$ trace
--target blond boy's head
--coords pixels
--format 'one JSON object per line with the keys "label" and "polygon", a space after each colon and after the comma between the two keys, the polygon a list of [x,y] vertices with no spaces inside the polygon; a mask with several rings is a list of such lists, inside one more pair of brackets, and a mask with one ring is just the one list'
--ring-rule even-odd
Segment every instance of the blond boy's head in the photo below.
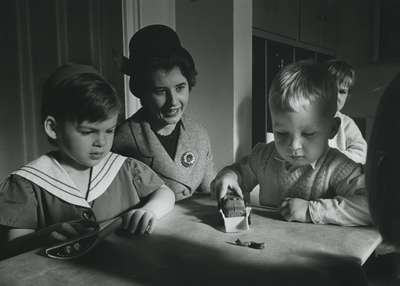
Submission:
{"label": "blond boy's head", "polygon": [[336,134],[340,121],[334,117],[337,110],[337,94],[336,85],[331,76],[329,76],[327,69],[320,65],[312,62],[301,61],[284,67],[275,77],[270,88],[269,101],[272,123],[275,139],[275,145],[280,155],[287,161],[294,165],[302,165],[313,164],[324,154],[328,147],[328,140]]}

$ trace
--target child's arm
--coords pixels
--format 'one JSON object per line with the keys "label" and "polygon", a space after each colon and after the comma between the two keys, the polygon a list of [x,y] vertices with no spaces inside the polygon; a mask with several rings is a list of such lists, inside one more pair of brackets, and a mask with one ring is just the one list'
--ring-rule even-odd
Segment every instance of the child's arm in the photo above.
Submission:
{"label": "child's arm", "polygon": [[160,218],[165,215],[173,209],[175,201],[175,196],[171,189],[165,185],[162,185],[159,189],[150,194],[146,202],[142,207],[135,209],[131,210],[128,214],[123,216],[122,229],[130,234],[150,234],[154,229],[156,222],[156,220]]}
{"label": "child's arm", "polygon": [[22,229],[12,228],[4,226],[0,226],[0,244],[3,245],[3,244],[23,236],[34,232],[36,230],[30,229]]}
{"label": "child's arm", "polygon": [[243,158],[238,162],[222,169],[211,184],[211,190],[215,195],[218,202],[226,195],[228,189],[232,189],[236,193],[243,198],[243,192],[251,192],[258,183],[257,172],[262,173],[264,172],[262,170],[272,153],[274,149],[273,143],[269,144],[258,143],[253,149],[251,153]]}
{"label": "child's arm", "polygon": [[154,213],[156,219],[158,219],[162,217],[168,213],[173,209],[175,201],[175,197],[173,192],[168,186],[164,185],[162,185],[159,189],[151,194],[147,203],[143,205],[142,209],[153,212],[153,215]]}
{"label": "child's arm", "polygon": [[367,148],[367,143],[358,127],[354,121],[350,117],[348,122],[345,126],[346,146],[346,150],[343,151],[344,154],[354,161],[358,163],[365,164],[366,160]]}
{"label": "child's arm", "polygon": [[366,225],[372,224],[372,222],[369,211],[367,197],[365,187],[365,178],[362,172],[361,167],[351,162],[353,164],[346,164],[339,166],[336,171],[332,174],[331,183],[331,187],[337,195],[331,199],[319,199],[314,201],[310,201],[308,208],[312,222],[320,224],[334,224],[347,226]]}

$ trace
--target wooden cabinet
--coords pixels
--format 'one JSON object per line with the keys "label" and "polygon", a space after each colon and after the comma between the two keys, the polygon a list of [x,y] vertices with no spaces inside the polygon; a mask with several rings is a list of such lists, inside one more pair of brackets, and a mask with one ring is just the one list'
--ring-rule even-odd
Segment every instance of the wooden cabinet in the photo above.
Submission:
{"label": "wooden cabinet", "polygon": [[337,37],[337,32],[336,28],[338,15],[338,8],[336,0],[300,0],[300,25],[299,40],[306,43],[326,48],[335,48]]}
{"label": "wooden cabinet", "polygon": [[253,26],[262,30],[278,34],[287,37],[294,39],[297,39],[298,35],[299,9],[299,0],[253,0]]}
{"label": "wooden cabinet", "polygon": [[338,0],[253,0],[253,24],[254,28],[258,29],[292,39],[300,42],[318,47],[329,49],[335,49],[337,38],[338,4]]}

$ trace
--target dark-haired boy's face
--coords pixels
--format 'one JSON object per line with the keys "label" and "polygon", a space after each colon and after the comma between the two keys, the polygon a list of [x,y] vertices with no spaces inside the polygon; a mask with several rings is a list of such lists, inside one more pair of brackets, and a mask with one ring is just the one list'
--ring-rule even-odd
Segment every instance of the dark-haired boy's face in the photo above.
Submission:
{"label": "dark-haired boy's face", "polygon": [[83,169],[95,166],[97,164],[108,154],[112,146],[114,135],[114,131],[117,123],[118,113],[115,113],[105,120],[96,122],[83,121],[82,123],[67,121],[62,124],[57,124],[57,136],[56,141],[61,154],[62,164],[67,164],[76,169]]}
{"label": "dark-haired boy's face", "polygon": [[142,102],[147,112],[149,112],[153,120],[155,120],[157,124],[161,126],[174,125],[179,122],[187,106],[189,98],[189,85],[187,79],[181,72],[180,67],[175,67],[170,70],[166,70],[160,69],[153,73],[152,87],[147,95],[143,98]]}
{"label": "dark-haired boy's face", "polygon": [[286,161],[295,166],[299,166],[308,165],[316,162],[324,153],[328,147],[328,141],[334,134],[334,119],[325,115],[315,106],[310,105],[298,111],[289,112],[272,110],[272,122],[275,140],[275,145],[280,156]]}

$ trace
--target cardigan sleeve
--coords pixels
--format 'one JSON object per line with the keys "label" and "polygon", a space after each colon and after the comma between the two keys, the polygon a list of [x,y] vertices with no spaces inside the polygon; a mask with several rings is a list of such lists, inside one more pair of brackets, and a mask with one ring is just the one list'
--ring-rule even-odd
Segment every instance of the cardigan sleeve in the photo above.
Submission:
{"label": "cardigan sleeve", "polygon": [[365,185],[365,178],[360,165],[348,160],[346,163],[337,165],[332,171],[327,173],[330,178],[330,189],[333,190],[334,197],[329,199],[325,198],[309,202],[309,211],[312,221],[317,224],[333,224],[346,226],[369,225],[373,223],[369,212],[368,203]]}
{"label": "cardigan sleeve", "polygon": [[259,183],[259,176],[263,176],[263,168],[270,158],[273,151],[274,142],[268,144],[258,143],[252,150],[250,154],[244,157],[239,161],[231,166],[231,169],[237,174],[240,186],[243,191],[248,193],[252,191]]}

